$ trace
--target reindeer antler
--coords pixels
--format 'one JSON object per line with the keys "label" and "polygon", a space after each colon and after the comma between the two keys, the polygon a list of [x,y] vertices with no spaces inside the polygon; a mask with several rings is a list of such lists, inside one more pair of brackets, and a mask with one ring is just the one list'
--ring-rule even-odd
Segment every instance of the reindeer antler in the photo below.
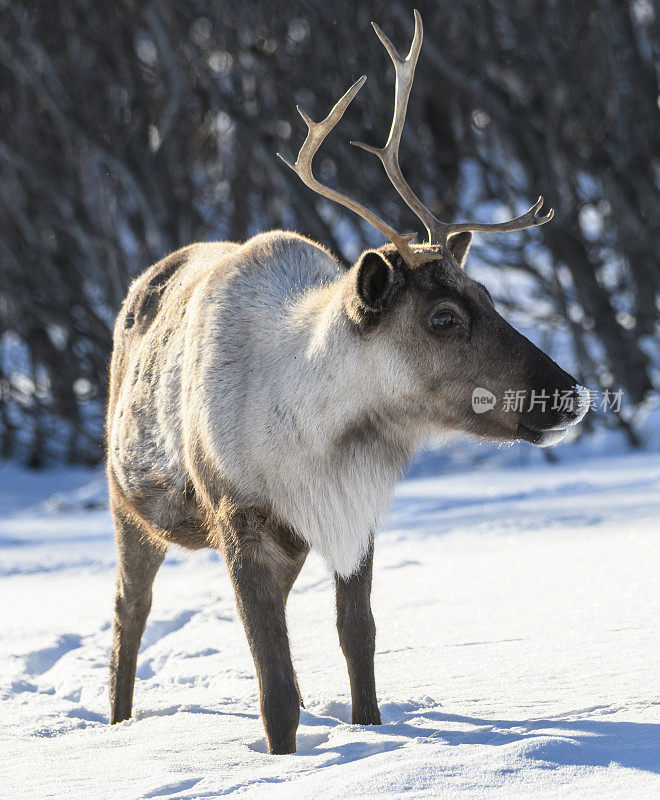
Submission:
{"label": "reindeer antler", "polygon": [[404,59],[378,25],[372,22],[375,31],[394,63],[396,76],[393,120],[387,142],[382,149],[359,142],[350,143],[378,156],[390,181],[401,197],[424,225],[428,233],[428,251],[410,248],[410,242],[416,234],[404,235],[399,233],[359,203],[319,183],[312,174],[311,162],[321,143],[341,118],[346,109],[366,80],[365,76],[361,77],[338,102],[324,121],[315,124],[298,106],[299,112],[308,127],[308,133],[294,165],[278,152],[279,157],[296,172],[306,185],[318,193],[352,210],[368,221],[390,240],[410,267],[415,268],[437,256],[438,249],[446,244],[451,236],[464,231],[515,231],[544,224],[553,218],[553,208],[544,215],[538,214],[543,205],[542,197],[522,216],[500,223],[448,223],[438,220],[416,195],[406,181],[399,166],[399,148],[407,111],[408,102],[423,38],[423,28],[420,13],[414,10],[415,30],[408,56]]}
{"label": "reindeer antler", "polygon": [[422,43],[423,35],[422,21],[419,12],[414,10],[415,32],[408,56],[403,60],[389,39],[375,22],[370,23],[388,52],[395,66],[395,100],[393,120],[386,145],[381,149],[361,142],[351,141],[352,145],[363,149],[379,157],[390,181],[401,197],[426,227],[431,241],[432,222],[437,221],[412,190],[406,181],[400,168],[398,154],[407,111],[408,102],[414,79],[414,74]]}
{"label": "reindeer antler", "polygon": [[320,195],[340,204],[356,213],[371,224],[393,243],[406,262],[413,264],[416,259],[414,251],[409,247],[409,242],[417,234],[400,234],[371,211],[358,202],[320,183],[314,176],[312,170],[312,161],[319,147],[342,117],[346,109],[366,80],[366,75],[356,81],[336,104],[325,119],[320,122],[315,122],[297,105],[297,109],[308,128],[308,134],[299,152],[295,164],[280,153],[276,153],[301,179],[304,184]]}
{"label": "reindeer antler", "polygon": [[388,178],[402,198],[427,228],[429,245],[439,245],[446,244],[450,236],[465,231],[507,231],[518,230],[543,224],[551,220],[554,214],[553,208],[545,216],[537,214],[544,203],[540,196],[537,203],[524,214],[507,222],[490,224],[480,223],[445,223],[437,219],[415,194],[405,180],[399,165],[399,148],[407,110],[408,101],[414,78],[415,69],[423,41],[423,28],[421,14],[414,10],[415,30],[408,57],[403,59],[392,43],[376,23],[372,22],[372,26],[392,59],[395,69],[395,101],[392,125],[386,145],[381,149],[359,142],[350,143],[378,156],[383,164]]}

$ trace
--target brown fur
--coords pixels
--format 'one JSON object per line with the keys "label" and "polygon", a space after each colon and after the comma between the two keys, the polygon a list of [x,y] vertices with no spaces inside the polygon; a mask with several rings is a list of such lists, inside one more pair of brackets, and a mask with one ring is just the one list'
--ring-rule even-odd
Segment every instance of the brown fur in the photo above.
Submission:
{"label": "brown fur", "polygon": [[[454,237],[435,259],[412,271],[392,246],[368,252],[346,273],[322,248],[294,234],[271,232],[240,246],[231,242],[189,246],[160,261],[136,280],[117,319],[108,404],[108,476],[119,557],[111,673],[111,722],[130,717],[137,655],[150,606],[152,583],[169,545],[216,548],[225,557],[260,683],[261,710],[271,753],[293,752],[301,698],[289,651],[285,614],[287,596],[313,543],[335,565],[338,637],[349,668],[354,723],[379,723],[374,677],[375,628],[370,603],[374,528],[400,470],[423,436],[434,431],[462,431],[501,440],[521,439],[521,425],[532,440],[563,421],[565,416],[534,412],[473,414],[469,400],[473,386],[482,386],[501,396],[505,388],[570,387],[576,382],[509,325],[496,311],[487,291],[461,270],[470,237]],[[438,309],[454,308],[462,323],[440,333],[431,323]],[[256,429],[259,446],[248,446]]]}

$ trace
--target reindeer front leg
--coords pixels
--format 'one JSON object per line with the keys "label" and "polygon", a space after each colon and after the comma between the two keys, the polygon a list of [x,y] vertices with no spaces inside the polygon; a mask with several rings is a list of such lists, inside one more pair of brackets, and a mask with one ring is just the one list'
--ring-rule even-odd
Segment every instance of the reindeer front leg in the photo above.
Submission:
{"label": "reindeer front leg", "polygon": [[234,512],[224,534],[225,555],[235,592],[238,610],[244,625],[250,648],[254,659],[260,690],[260,707],[270,752],[275,755],[296,752],[296,733],[299,721],[301,699],[290,653],[285,614],[287,594],[305,559],[307,547],[292,540],[259,513],[250,511]]}
{"label": "reindeer front leg", "polygon": [[373,541],[368,553],[357,572],[347,579],[335,576],[337,617],[337,625],[341,647],[347,662],[351,690],[352,712],[352,724],[382,724],[376,694],[374,668],[375,638],[376,630],[370,602],[373,560]]}

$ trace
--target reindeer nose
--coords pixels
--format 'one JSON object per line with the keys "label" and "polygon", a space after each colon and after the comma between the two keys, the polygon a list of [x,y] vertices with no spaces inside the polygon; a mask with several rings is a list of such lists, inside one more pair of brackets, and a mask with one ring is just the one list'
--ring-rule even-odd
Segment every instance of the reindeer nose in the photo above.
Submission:
{"label": "reindeer nose", "polygon": [[571,424],[575,424],[581,420],[586,414],[590,406],[590,394],[588,388],[576,383],[571,388]]}
{"label": "reindeer nose", "polygon": [[559,400],[557,404],[553,409],[555,415],[559,417],[553,425],[562,428],[570,427],[581,421],[589,409],[590,403],[590,399],[589,390],[579,384],[573,379],[571,379],[572,383],[566,388],[559,390]]}
{"label": "reindeer nose", "polygon": [[546,402],[531,403],[521,420],[529,427],[540,430],[565,430],[575,425],[581,421],[589,409],[590,405],[590,397],[588,389],[579,384],[577,380],[564,371],[558,369],[559,375],[552,376],[559,381],[553,383],[547,382],[542,389],[534,389],[531,395],[537,399],[542,397]]}

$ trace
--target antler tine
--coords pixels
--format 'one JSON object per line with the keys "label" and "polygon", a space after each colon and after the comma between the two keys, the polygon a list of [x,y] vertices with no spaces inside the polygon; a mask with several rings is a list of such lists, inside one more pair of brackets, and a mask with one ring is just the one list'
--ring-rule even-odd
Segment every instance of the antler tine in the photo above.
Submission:
{"label": "antler tine", "polygon": [[393,243],[404,259],[410,264],[414,264],[418,261],[409,243],[417,234],[400,234],[367,208],[355,200],[320,183],[314,176],[312,170],[312,161],[321,144],[341,119],[347,108],[366,80],[366,76],[362,76],[349,89],[334,106],[326,118],[320,122],[315,122],[297,105],[297,109],[308,128],[307,136],[301,147],[295,164],[278,152],[278,157],[298,175],[304,184],[318,194],[343,206],[356,213],[371,224]]}
{"label": "antler tine", "polygon": [[502,232],[521,230],[528,228],[542,225],[550,221],[554,215],[554,209],[550,208],[546,215],[538,214],[544,203],[543,197],[539,196],[538,200],[528,211],[516,218],[505,222],[488,224],[484,223],[455,223],[451,224],[439,223],[439,231],[442,235],[445,242],[449,236],[466,231]]}
{"label": "antler tine", "polygon": [[448,223],[438,220],[416,195],[405,180],[399,165],[399,149],[417,62],[422,45],[423,33],[422,21],[419,12],[414,10],[415,30],[409,53],[406,58],[402,58],[392,43],[376,23],[371,22],[375,31],[394,63],[396,76],[393,120],[387,141],[382,149],[360,142],[350,143],[378,156],[382,163],[389,179],[401,197],[426,227],[428,234],[428,248],[413,250],[409,243],[417,234],[400,234],[360,203],[320,183],[312,173],[312,161],[319,147],[342,117],[346,109],[366,80],[363,75],[341,98],[323,121],[316,123],[298,106],[298,111],[308,127],[308,133],[294,164],[282,155],[277,154],[301,179],[304,184],[320,195],[338,203],[361,216],[391,241],[409,266],[415,268],[436,257],[440,248],[448,243],[449,238],[457,233],[469,231],[515,231],[544,224],[553,218],[553,208],[544,215],[539,213],[543,205],[542,197],[524,214],[507,222],[490,224],[478,223]]}
{"label": "antler tine", "polygon": [[390,40],[376,23],[372,22],[374,30],[390,56],[395,68],[395,100],[393,118],[387,142],[383,148],[377,148],[361,142],[351,142],[351,144],[376,155],[382,162],[389,180],[402,198],[426,227],[430,239],[438,221],[415,194],[403,176],[399,163],[399,148],[407,111],[408,102],[414,79],[414,75],[423,39],[423,27],[420,13],[414,10],[415,30],[409,53],[406,58],[402,58]]}
{"label": "antler tine", "polygon": [[[375,31],[394,63],[396,76],[394,114],[388,139],[384,148],[377,148],[361,142],[350,143],[378,156],[384,166],[387,176],[401,197],[426,227],[428,234],[428,244],[435,247],[446,244],[450,236],[463,231],[513,231],[541,225],[551,220],[554,214],[552,209],[545,215],[539,215],[539,211],[543,204],[542,198],[527,212],[519,217],[504,223],[487,224],[477,223],[446,223],[438,220],[413,192],[402,174],[399,163],[399,148],[416,66],[422,43],[423,33],[421,17],[419,11],[414,10],[415,30],[408,56],[403,60],[392,43],[376,23],[372,23]],[[424,260],[418,251],[417,256],[420,263]]]}

